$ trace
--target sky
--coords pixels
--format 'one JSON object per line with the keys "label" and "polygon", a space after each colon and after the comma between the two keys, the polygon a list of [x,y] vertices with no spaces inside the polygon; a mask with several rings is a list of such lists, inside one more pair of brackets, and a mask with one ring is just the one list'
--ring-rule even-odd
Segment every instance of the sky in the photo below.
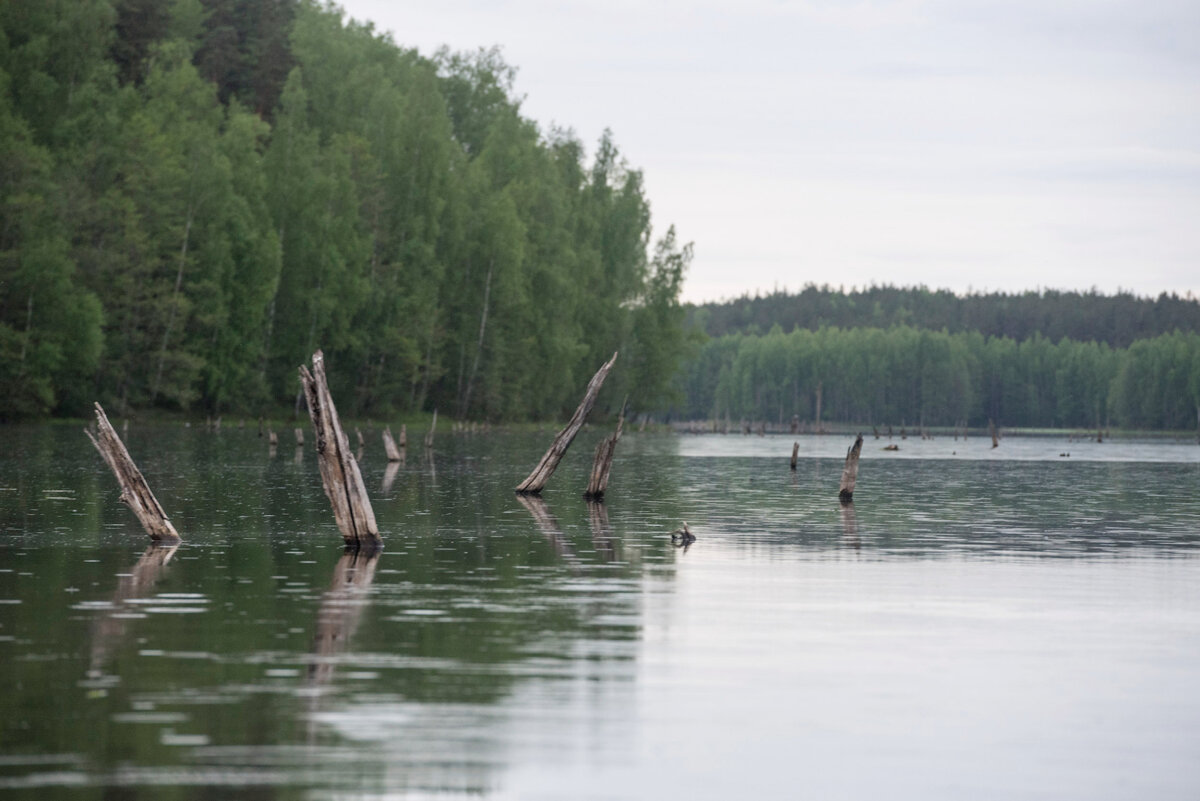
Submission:
{"label": "sky", "polygon": [[960,292],[1067,289],[1200,295],[1200,3],[1193,0],[837,0],[639,1],[441,0],[426,3],[344,0],[347,16],[372,23],[400,44],[430,55],[443,44],[457,51],[497,46],[517,72],[515,88],[525,117],[572,130],[592,151],[606,127],[631,166],[643,171],[657,238],[673,223],[681,240],[696,243],[683,300],[699,302],[816,284],[850,287],[921,284]]}

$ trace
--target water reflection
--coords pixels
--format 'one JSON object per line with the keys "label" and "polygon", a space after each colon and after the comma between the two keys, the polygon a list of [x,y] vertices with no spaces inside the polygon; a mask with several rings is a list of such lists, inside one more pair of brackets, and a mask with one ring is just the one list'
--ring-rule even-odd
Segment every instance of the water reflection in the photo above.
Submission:
{"label": "water reflection", "polygon": [[385,469],[381,485],[381,495],[389,495],[401,468],[404,463],[405,458],[402,451],[400,461],[389,461]]}
{"label": "water reflection", "polygon": [[107,609],[93,621],[91,636],[91,658],[87,673],[90,678],[95,679],[104,675],[104,668],[125,638],[130,621],[146,615],[131,610],[129,602],[146,597],[162,577],[165,569],[179,548],[179,544],[167,546],[150,545],[126,575],[121,575]]}
{"label": "water reflection", "polygon": [[557,520],[551,513],[546,503],[540,496],[516,493],[515,496],[520,504],[530,512],[538,528],[559,557],[574,562],[578,559],[573,547],[564,535]]}
{"label": "water reflection", "polygon": [[862,545],[858,529],[858,524],[853,501],[839,503],[842,526],[842,544],[857,551],[861,549]]}
{"label": "water reflection", "polygon": [[344,552],[335,566],[329,588],[323,596],[318,614],[311,652],[314,658],[308,666],[308,680],[310,685],[328,684],[332,679],[338,655],[344,651],[359,625],[363,611],[369,603],[369,592],[378,565],[379,551],[370,553],[354,550]]}
{"label": "water reflection", "polygon": [[592,541],[596,551],[604,562],[611,562],[619,559],[618,546],[617,541],[614,537],[606,506],[604,501],[588,499],[587,504]]}

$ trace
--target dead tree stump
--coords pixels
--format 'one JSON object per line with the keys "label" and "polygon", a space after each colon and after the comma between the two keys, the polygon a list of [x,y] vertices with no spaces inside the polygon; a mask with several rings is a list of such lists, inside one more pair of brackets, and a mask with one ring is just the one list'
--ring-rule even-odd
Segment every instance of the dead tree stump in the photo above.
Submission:
{"label": "dead tree stump", "polygon": [[171,523],[120,439],[113,428],[99,403],[94,403],[98,433],[94,436],[85,430],[89,438],[110,468],[121,486],[120,500],[131,508],[146,532],[156,544],[170,545],[181,542],[181,538]]}
{"label": "dead tree stump", "polygon": [[381,547],[382,541],[358,465],[350,449],[348,440],[340,424],[337,412],[328,388],[322,351],[318,350],[312,356],[312,371],[302,365],[299,370],[314,431],[320,471],[324,488],[333,508],[336,521],[348,548],[373,550]]}
{"label": "dead tree stump", "polygon": [[552,475],[589,414],[604,381],[616,360],[618,354],[614,352],[612,358],[599,369],[589,383],[583,399],[565,428],[558,433],[549,448],[531,474],[514,489],[521,494],[539,494]]}
{"label": "dead tree stump", "polygon": [[848,503],[852,501],[854,489],[856,484],[859,459],[863,443],[861,432],[848,450],[840,483],[839,498],[842,503]]}
{"label": "dead tree stump", "polygon": [[297,426],[294,430],[294,434],[297,446],[303,446],[304,442],[304,434],[302,429]]}
{"label": "dead tree stump", "polygon": [[794,472],[797,470],[799,444],[797,440],[793,446],[790,462],[790,470]]}
{"label": "dead tree stump", "polygon": [[998,447],[999,441],[998,432],[993,420],[989,419],[989,431],[992,441],[992,448]]}
{"label": "dead tree stump", "polygon": [[625,404],[623,403],[615,431],[612,435],[602,440],[596,447],[593,467],[588,486],[583,496],[591,500],[600,500],[604,497],[609,479],[610,472],[616,446],[621,436],[625,413]]}
{"label": "dead tree stump", "polygon": [[382,434],[382,438],[388,462],[398,462],[402,461],[403,457],[395,442],[389,426],[385,428]]}
{"label": "dead tree stump", "polygon": [[424,447],[428,450],[432,449],[433,445],[437,422],[437,409],[434,409],[431,426],[424,439]]}

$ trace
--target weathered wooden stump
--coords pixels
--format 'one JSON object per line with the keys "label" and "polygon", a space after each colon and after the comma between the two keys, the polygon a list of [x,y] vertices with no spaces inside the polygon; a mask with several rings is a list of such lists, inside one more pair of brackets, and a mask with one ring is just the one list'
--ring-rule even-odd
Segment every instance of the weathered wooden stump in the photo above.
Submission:
{"label": "weathered wooden stump", "polygon": [[839,498],[842,503],[848,503],[852,500],[857,478],[858,465],[863,443],[861,432],[848,450],[843,470],[839,491]]}
{"label": "weathered wooden stump", "polygon": [[790,470],[794,472],[797,470],[798,460],[799,442],[795,441],[793,447],[790,462]]}
{"label": "weathered wooden stump", "polygon": [[146,532],[155,543],[167,545],[180,543],[181,539],[147,484],[142,474],[129,455],[123,443],[116,433],[99,403],[95,403],[97,435],[85,430],[89,438],[110,468],[121,486],[120,500],[131,508]]}
{"label": "weathered wooden stump", "polygon": [[437,424],[438,410],[434,409],[430,430],[426,434],[424,441],[424,447],[428,450],[432,449]]}
{"label": "weathered wooden stump", "polygon": [[402,461],[404,457],[397,446],[389,427],[382,432],[382,438],[387,459],[390,463]]}
{"label": "weathered wooden stump", "polygon": [[566,427],[557,434],[550,447],[530,475],[514,489],[518,494],[539,494],[552,475],[589,414],[604,381],[616,360],[618,354],[615,351],[610,360],[601,367],[589,382],[585,395]]}
{"label": "weathered wooden stump", "polygon": [[615,431],[612,435],[602,440],[596,447],[593,467],[588,486],[584,494],[587,499],[598,500],[602,499],[606,491],[616,446],[621,436],[625,413],[625,404],[623,403]]}
{"label": "weathered wooden stump", "polygon": [[348,548],[374,550],[382,547],[382,541],[360,471],[340,423],[336,409],[328,388],[322,351],[318,350],[312,356],[312,371],[302,365],[299,370],[314,431],[320,471],[325,492],[331,503],[337,524]]}

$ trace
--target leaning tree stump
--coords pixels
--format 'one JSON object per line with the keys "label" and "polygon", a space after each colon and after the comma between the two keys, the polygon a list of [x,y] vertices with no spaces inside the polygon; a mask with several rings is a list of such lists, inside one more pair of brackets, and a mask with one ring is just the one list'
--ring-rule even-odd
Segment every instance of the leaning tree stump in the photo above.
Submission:
{"label": "leaning tree stump", "polygon": [[112,426],[99,402],[95,404],[97,431],[95,436],[85,429],[87,435],[117,478],[122,490],[120,500],[130,507],[149,536],[157,544],[169,545],[180,543],[181,539]]}
{"label": "leaning tree stump", "polygon": [[583,496],[591,500],[602,500],[607,488],[616,446],[621,436],[625,413],[625,404],[623,403],[614,434],[602,440],[596,447],[593,467],[588,486]]}
{"label": "leaning tree stump", "polygon": [[589,414],[604,381],[616,360],[618,354],[615,351],[610,360],[599,369],[589,383],[583,399],[565,428],[558,433],[547,451],[533,471],[514,491],[521,494],[539,494],[552,475]]}
{"label": "leaning tree stump", "polygon": [[848,503],[852,501],[857,477],[859,459],[863,443],[861,432],[848,450],[843,470],[839,491],[839,498],[842,503]]}
{"label": "leaning tree stump", "polygon": [[312,371],[302,364],[299,370],[314,431],[320,471],[325,492],[331,503],[337,524],[347,547],[373,550],[381,547],[382,541],[360,471],[340,422],[337,412],[328,388],[322,351],[318,350],[312,356]]}
{"label": "leaning tree stump", "polygon": [[382,433],[382,438],[387,459],[390,463],[401,462],[404,458],[399,450],[388,425]]}

